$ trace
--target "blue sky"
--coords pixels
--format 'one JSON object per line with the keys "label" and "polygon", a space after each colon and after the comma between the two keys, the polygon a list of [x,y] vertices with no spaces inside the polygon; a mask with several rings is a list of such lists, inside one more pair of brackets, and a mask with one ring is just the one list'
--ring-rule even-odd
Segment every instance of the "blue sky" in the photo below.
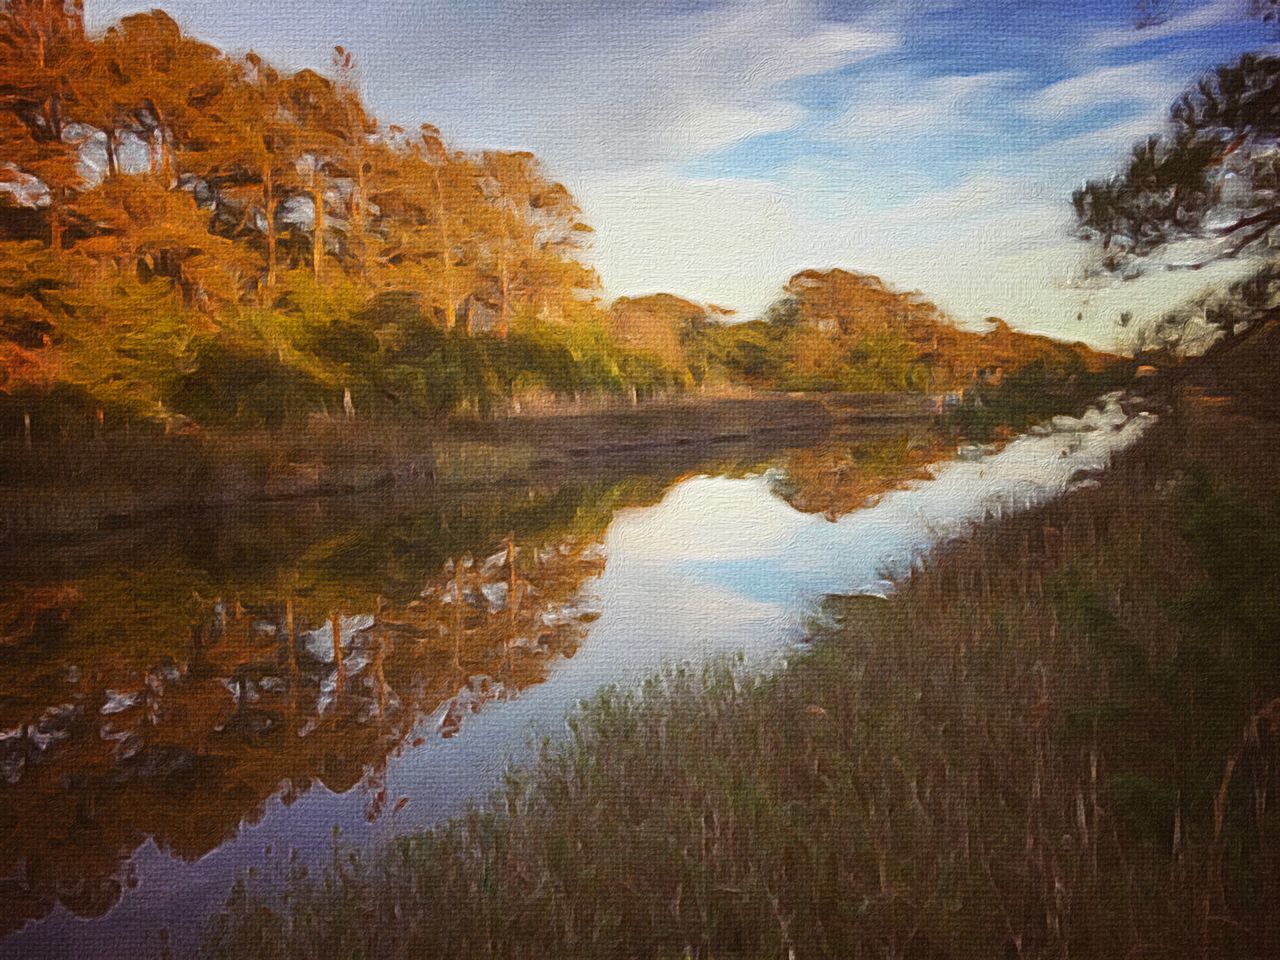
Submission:
{"label": "blue sky", "polygon": [[159,2],[191,32],[234,52],[254,48],[285,67],[325,66],[337,42],[356,52],[366,97],[384,122],[435,123],[459,146],[533,149],[579,198],[597,233],[592,255],[609,296],[666,290],[754,314],[802,267],[842,266],[876,273],[893,284],[925,292],[967,323],[995,313],[1019,327],[1107,344],[1121,309],[1151,315],[1221,277],[1168,273],[1119,289],[1080,280],[1088,249],[1070,238],[1069,192],[1083,179],[1112,171],[1132,142],[1158,127],[1175,95],[1208,66],[1271,44],[1274,36],[1247,16],[1247,0],[1168,0],[1163,21],[1138,30],[1134,0],[901,1],[575,0],[169,0],[86,0],[93,27]]}

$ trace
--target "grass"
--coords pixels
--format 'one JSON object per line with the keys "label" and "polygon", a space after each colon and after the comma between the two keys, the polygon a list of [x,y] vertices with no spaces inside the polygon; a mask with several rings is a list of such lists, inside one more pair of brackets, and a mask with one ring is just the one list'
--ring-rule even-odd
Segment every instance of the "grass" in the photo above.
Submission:
{"label": "grass", "polygon": [[731,663],[669,672],[632,691],[605,690],[572,716],[567,733],[468,815],[364,857],[336,843],[332,864],[316,873],[288,863],[237,886],[202,950],[206,958],[540,957],[1266,957],[1280,955],[1280,806],[1276,733],[1280,731],[1280,538],[1276,531],[1278,458],[1267,445],[1273,425],[1185,399],[1095,490],[1081,491],[1037,512],[987,526],[939,552],[891,597],[832,600],[810,648],[773,676],[753,678]]}

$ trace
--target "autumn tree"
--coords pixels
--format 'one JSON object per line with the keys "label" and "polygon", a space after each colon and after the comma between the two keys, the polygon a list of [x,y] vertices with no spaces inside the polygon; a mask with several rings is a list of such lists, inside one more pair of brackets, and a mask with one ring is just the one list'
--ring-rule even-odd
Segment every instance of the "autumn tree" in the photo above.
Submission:
{"label": "autumn tree", "polygon": [[284,112],[282,76],[262,58],[252,52],[237,64],[233,75],[203,111],[196,136],[203,146],[196,159],[200,177],[208,186],[218,206],[218,231],[260,248],[262,257],[261,280],[263,299],[269,302],[279,271],[280,208],[283,201],[303,186],[297,167],[302,147],[293,119]]}
{"label": "autumn tree", "polygon": [[74,250],[101,268],[134,276],[141,281],[161,280],[177,291],[184,303],[210,314],[238,303],[243,295],[244,275],[253,268],[252,254],[210,230],[211,210],[201,208],[192,191],[168,188],[160,174],[111,178],[96,189],[84,193],[74,202],[73,213],[86,236],[73,244]]}
{"label": "autumn tree", "polygon": [[580,255],[589,231],[572,196],[527,153],[457,151],[428,123],[413,131],[379,125],[360,97],[356,57],[336,46],[328,74],[309,69],[283,74],[256,53],[235,59],[189,35],[162,10],[128,16],[96,36],[87,36],[76,0],[0,0],[0,257],[0,339],[6,392],[56,385],[149,418],[168,419],[181,410],[198,410],[201,418],[279,420],[312,404],[352,406],[356,396],[435,411],[469,403],[482,410],[531,382],[557,392],[623,391],[628,384],[654,390],[675,380],[678,358],[622,345],[608,335],[606,315],[592,297],[598,280]]}
{"label": "autumn tree", "polygon": [[[80,181],[74,144],[67,141],[67,109],[77,95],[70,79],[80,74],[88,56],[81,8],[79,2],[12,0],[0,6],[0,215],[7,227],[0,239],[0,393],[18,396],[51,388],[61,371],[56,346],[65,312],[60,297],[73,282],[63,256],[67,198]],[[22,414],[29,441],[31,425],[30,413]]]}
{"label": "autumn tree", "polygon": [[689,330],[709,321],[709,308],[671,294],[655,294],[641,297],[620,297],[612,303],[608,312],[610,334],[620,343],[632,349],[651,352],[676,369],[687,365],[686,350]]}
{"label": "autumn tree", "polygon": [[12,172],[34,177],[42,189],[38,205],[46,211],[49,244],[56,253],[63,248],[64,202],[79,180],[74,146],[67,142],[68,110],[77,98],[72,79],[82,74],[89,58],[81,5],[75,0],[9,0],[0,11],[0,107],[9,115],[0,130],[0,154]]}
{"label": "autumn tree", "polygon": [[37,240],[5,242],[0,257],[0,393],[18,395],[48,389],[59,375],[58,353],[55,348],[65,313],[64,298],[71,284],[71,278],[66,264],[45,244]]}
{"label": "autumn tree", "polygon": [[114,167],[116,124],[124,123],[127,131],[146,145],[149,171],[173,188],[184,171],[181,161],[183,153],[196,145],[206,107],[230,79],[230,65],[217,49],[185,35],[177,23],[160,9],[125,17],[95,45],[91,74],[94,113],[85,115],[85,122],[100,122],[106,138],[109,167]]}
{"label": "autumn tree", "polygon": [[350,157],[353,144],[363,135],[363,129],[348,100],[350,94],[338,88],[333,81],[308,68],[291,75],[284,84],[284,106],[292,120],[295,138],[296,160],[312,210],[310,259],[312,272],[317,281],[322,281],[329,240],[328,211],[335,178],[347,172],[344,163]]}
{"label": "autumn tree", "polygon": [[448,149],[437,128],[424,124],[414,135],[394,126],[375,156],[367,182],[370,199],[384,215],[376,259],[371,276],[380,288],[412,291],[428,309],[440,311],[445,329],[452,330],[459,323],[459,310],[469,298],[477,297],[484,281],[480,265],[487,230],[494,222],[480,188],[480,172],[470,158]]}
{"label": "autumn tree", "polygon": [[569,192],[560,184],[546,180],[533,154],[525,152],[488,152],[481,157],[482,183],[486,198],[494,211],[489,240],[489,258],[494,284],[498,335],[504,338],[509,334],[513,309],[518,302],[533,305],[544,317],[554,308],[553,297],[563,292],[589,288],[594,285],[594,276],[573,257],[581,247],[583,235],[590,232]]}

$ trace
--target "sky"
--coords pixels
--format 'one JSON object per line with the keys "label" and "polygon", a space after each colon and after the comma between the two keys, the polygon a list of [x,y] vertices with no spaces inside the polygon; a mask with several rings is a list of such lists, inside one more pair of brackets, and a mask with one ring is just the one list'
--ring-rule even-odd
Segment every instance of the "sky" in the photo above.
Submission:
{"label": "sky", "polygon": [[1081,181],[1112,173],[1135,141],[1159,129],[1175,96],[1208,67],[1275,44],[1274,31],[1248,17],[1248,0],[1164,0],[1159,22],[1140,27],[1136,0],[416,0],[85,0],[92,29],[159,3],[192,34],[235,54],[253,48],[283,68],[326,67],[336,43],[355,52],[365,99],[381,121],[412,127],[431,122],[458,148],[530,149],[574,193],[596,232],[589,256],[609,297],[666,291],[756,316],[799,269],[838,267],[876,274],[898,288],[920,290],[967,325],[996,314],[1018,328],[1123,347],[1117,315],[1153,316],[1242,268],[1159,274],[1120,286],[1086,279],[1090,248],[1073,236],[1069,194]]}

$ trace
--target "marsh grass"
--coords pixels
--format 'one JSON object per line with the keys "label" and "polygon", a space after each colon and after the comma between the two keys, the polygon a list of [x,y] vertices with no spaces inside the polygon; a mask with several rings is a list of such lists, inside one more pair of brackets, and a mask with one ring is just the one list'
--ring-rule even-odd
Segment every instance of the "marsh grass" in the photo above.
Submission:
{"label": "marsh grass", "polygon": [[1032,514],[1005,519],[939,551],[889,598],[832,599],[811,646],[769,677],[752,676],[735,663],[669,671],[635,690],[602,692],[569,718],[567,731],[469,814],[365,856],[336,844],[328,869],[308,872],[295,863],[238,884],[203,948],[208,958],[543,957],[1268,957],[1280,955],[1280,826],[1276,747],[1280,724],[1280,540],[1275,525],[1277,456],[1259,443],[1270,427],[1212,408],[1183,405],[1120,462],[1100,489],[1081,491]]}

